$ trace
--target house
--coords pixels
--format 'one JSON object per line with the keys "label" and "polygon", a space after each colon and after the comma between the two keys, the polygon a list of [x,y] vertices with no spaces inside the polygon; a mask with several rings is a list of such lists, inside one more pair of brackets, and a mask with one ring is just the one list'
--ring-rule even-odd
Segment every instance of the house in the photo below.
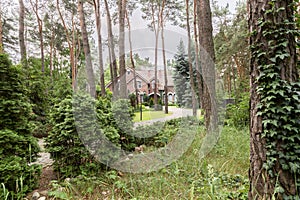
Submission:
{"label": "house", "polygon": [[[138,93],[140,96],[139,100],[140,98],[143,102],[143,100],[142,96],[146,95],[151,98],[155,97],[154,96],[155,78],[155,73],[154,69],[144,68],[145,69],[140,69],[136,70],[136,80]],[[158,89],[157,94],[158,98],[162,98],[162,102],[164,102],[164,98],[165,92],[164,85],[165,81],[164,74],[164,70],[158,68],[157,73],[157,87]],[[168,85],[167,84],[168,92],[168,102],[173,103],[175,103],[176,94],[175,93],[173,80],[172,75],[172,71],[168,69],[167,73],[167,77]],[[127,68],[126,77],[127,89],[128,94],[135,93],[134,78],[134,72],[131,68]],[[110,83],[105,87],[108,88],[112,91],[112,84]],[[118,77],[118,82],[120,81],[119,78],[121,77]],[[120,89],[118,86],[115,88]]]}

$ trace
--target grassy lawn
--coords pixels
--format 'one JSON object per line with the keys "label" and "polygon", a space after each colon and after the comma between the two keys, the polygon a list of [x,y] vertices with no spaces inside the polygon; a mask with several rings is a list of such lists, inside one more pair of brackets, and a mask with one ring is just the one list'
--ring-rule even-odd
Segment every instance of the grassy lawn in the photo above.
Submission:
{"label": "grassy lawn", "polygon": [[[167,114],[164,113],[164,111],[158,111],[146,110],[142,112],[143,116],[142,114],[142,121],[152,120],[153,119],[163,118],[167,116],[169,116],[173,114],[174,113],[170,112]],[[140,112],[135,112],[135,116],[133,120],[135,122],[139,122],[141,121],[140,118]]]}

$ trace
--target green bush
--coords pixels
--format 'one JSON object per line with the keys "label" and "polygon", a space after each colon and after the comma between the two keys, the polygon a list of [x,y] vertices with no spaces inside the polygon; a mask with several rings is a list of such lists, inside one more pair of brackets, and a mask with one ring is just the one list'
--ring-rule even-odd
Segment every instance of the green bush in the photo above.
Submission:
{"label": "green bush", "polygon": [[47,69],[44,73],[41,70],[41,60],[36,58],[28,58],[28,65],[25,72],[27,76],[26,86],[28,90],[27,94],[31,104],[34,115],[32,115],[31,121],[34,125],[33,130],[33,135],[36,137],[43,137],[47,135],[48,128],[47,119],[51,96],[47,95],[48,88],[50,84],[50,80],[49,76],[45,76],[49,73]]}
{"label": "green bush", "polygon": [[238,174],[234,175],[224,173],[214,170],[212,166],[208,164],[207,169],[202,171],[203,177],[193,183],[195,187],[196,192],[200,194],[203,198],[208,199],[221,199],[219,200],[228,199],[235,199],[244,200],[248,199],[249,183],[248,179]]}
{"label": "green bush", "polygon": [[153,98],[150,98],[149,103],[149,107],[153,108],[152,107],[154,106],[154,102]]}
{"label": "green bush", "polygon": [[[36,165],[29,165],[29,163],[36,160],[39,149],[36,139],[32,135],[32,124],[28,122],[32,114],[31,105],[29,104],[29,100],[26,95],[26,89],[24,86],[24,77],[21,68],[12,65],[7,55],[0,54],[0,132],[0,183],[3,183],[10,196],[14,196],[20,198],[27,192],[31,191],[36,186],[38,177],[40,172],[40,166]],[[4,194],[1,190],[0,196]]]}
{"label": "green bush", "polygon": [[97,172],[98,168],[94,158],[90,154],[86,147],[83,144],[80,138],[76,129],[75,120],[73,114],[72,96],[68,96],[67,98],[63,100],[59,103],[55,105],[50,114],[50,122],[52,126],[52,129],[46,139],[46,150],[50,153],[51,157],[54,161],[54,170],[58,172],[59,176],[63,178],[68,177],[74,177],[80,174]]}
{"label": "green bush", "polygon": [[227,105],[226,112],[226,118],[225,123],[229,125],[231,125],[235,127],[243,127],[248,125],[250,121],[249,106],[249,93],[244,93],[241,97],[239,101],[235,104],[231,104]]}
{"label": "green bush", "polygon": [[134,135],[138,136],[140,137],[136,137],[134,142],[138,146],[142,145],[158,147],[163,147],[169,143],[178,132],[181,129],[188,129],[184,127],[188,126],[189,128],[192,126],[203,125],[203,122],[201,122],[197,119],[193,117],[185,117],[181,118],[178,118],[169,120],[165,122],[156,122],[151,125],[142,126],[138,126],[134,131]]}
{"label": "green bush", "polygon": [[[116,151],[107,152],[106,145],[108,145],[107,148],[112,148],[104,141],[107,139],[117,147],[121,146],[125,149],[134,148],[135,146],[131,144],[131,138],[127,135],[127,131],[132,129],[132,124],[133,110],[129,104],[128,100],[118,100],[112,104],[110,99],[100,97],[96,100],[87,95],[77,94],[72,97],[70,96],[55,105],[50,114],[50,122],[53,127],[46,140],[46,148],[54,160],[54,169],[63,177],[75,177],[81,174],[96,174],[104,169],[104,165],[98,162],[94,156],[89,151],[89,150],[99,156],[102,163],[108,163],[113,161],[118,156]],[[102,136],[105,135],[106,139]]]}
{"label": "green bush", "polygon": [[114,119],[113,122],[115,122],[111,125],[117,129],[120,136],[120,140],[119,142],[121,146],[124,150],[130,150],[134,149],[136,145],[133,138],[130,135],[133,130],[133,126],[134,108],[130,106],[130,102],[126,99],[120,99],[112,103],[112,111]]}

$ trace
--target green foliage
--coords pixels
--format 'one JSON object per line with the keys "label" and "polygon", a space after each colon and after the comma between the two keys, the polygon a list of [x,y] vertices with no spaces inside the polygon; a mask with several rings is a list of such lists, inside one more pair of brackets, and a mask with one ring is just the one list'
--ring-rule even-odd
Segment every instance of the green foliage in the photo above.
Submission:
{"label": "green foliage", "polygon": [[0,87],[1,85],[0,94],[0,182],[4,184],[7,191],[12,195],[22,197],[27,192],[32,190],[36,185],[38,176],[40,171],[40,167],[36,165],[29,165],[29,163],[36,160],[39,149],[36,139],[32,135],[32,124],[28,122],[32,113],[30,105],[26,95],[26,89],[24,86],[24,77],[21,69],[12,65],[7,55],[0,54]]}
{"label": "green foliage", "polygon": [[134,140],[130,135],[130,134],[133,130],[133,126],[134,108],[130,106],[130,102],[126,99],[120,99],[118,100],[113,102],[112,105],[112,110],[114,120],[112,121],[114,122],[113,126],[117,129],[121,139],[119,143],[121,144],[122,148],[126,150],[130,150],[134,149],[135,145]]}
{"label": "green foliage", "polygon": [[[285,77],[288,74],[292,76],[298,73],[291,74],[283,71],[292,67],[290,63],[292,56],[290,53],[292,45],[291,38],[299,37],[299,31],[296,27],[292,17],[285,20],[281,20],[274,22],[270,20],[261,20],[259,26],[264,31],[262,36],[267,42],[267,50],[264,43],[257,44],[252,46],[253,56],[255,60],[259,64],[258,68],[259,72],[256,82],[257,86],[256,91],[260,97],[260,102],[257,107],[258,111],[257,115],[262,118],[262,124],[263,128],[262,135],[265,141],[265,146],[267,150],[266,155],[266,160],[264,163],[264,168],[268,173],[270,180],[276,187],[274,196],[285,199],[294,199],[299,196],[300,188],[300,140],[299,136],[300,124],[299,115],[300,117],[300,87],[299,76],[294,81]],[[285,7],[277,7],[277,1],[270,1],[270,8],[266,11],[266,15],[272,18],[276,17],[281,19],[281,12],[285,11]],[[283,178],[294,178],[296,186],[296,193],[294,196],[287,191],[281,176],[286,176]]]}
{"label": "green foliage", "polygon": [[238,98],[242,94],[248,91],[249,80],[248,76],[249,72],[249,66],[250,54],[248,42],[249,32],[248,34],[247,17],[247,10],[245,1],[239,1],[237,2],[235,14],[230,13],[229,6],[221,7],[216,4],[216,0],[213,3],[213,16],[215,20],[216,24],[216,29],[217,33],[214,37],[214,43],[216,56],[216,60],[215,64],[223,80],[224,84],[224,89],[230,96],[234,96]]}
{"label": "green foliage", "polygon": [[63,100],[59,103],[55,105],[51,112],[50,117],[50,122],[52,126],[52,130],[51,131],[46,139],[46,148],[54,162],[53,166],[55,171],[57,171],[61,177],[73,177],[83,173],[90,174],[97,172],[99,166],[96,164],[94,159],[83,144],[77,132],[74,118],[73,114],[72,103],[72,99],[69,95],[67,98]]}
{"label": "green foliage", "polygon": [[90,149],[97,155],[106,155],[100,158],[101,162],[107,163],[112,162],[117,155],[114,151],[109,152],[103,147],[105,139],[103,135],[112,143],[127,150],[134,149],[135,145],[133,139],[127,135],[132,129],[133,108],[129,105],[129,101],[121,99],[111,103],[111,99],[100,97],[96,100],[87,95],[77,94],[72,97],[69,96],[55,105],[50,114],[50,122],[53,127],[46,140],[46,147],[51,156],[54,160],[54,169],[63,177],[74,177],[81,174],[96,174],[104,169],[104,165],[98,163],[87,149],[99,144],[102,148]]}
{"label": "green foliage", "polygon": [[130,93],[132,94],[129,94],[130,103],[133,108],[135,108],[139,105],[137,105],[136,96],[134,93]]}
{"label": "green foliage", "polygon": [[233,175],[217,172],[210,164],[204,169],[202,171],[203,175],[200,179],[193,182],[194,187],[196,191],[200,193],[203,198],[219,200],[228,199],[232,199],[247,200],[248,198],[249,183],[247,179],[240,175],[239,174]]}
{"label": "green foliage", "polygon": [[241,94],[241,97],[236,104],[231,104],[227,105],[226,110],[226,118],[225,123],[229,125],[231,125],[237,128],[245,127],[245,126],[249,125],[250,119],[249,106],[249,102],[250,98],[249,93],[245,93]]}
{"label": "green foliage", "polygon": [[32,116],[31,121],[34,126],[33,131],[33,136],[39,137],[46,136],[49,128],[47,121],[47,117],[49,110],[51,96],[47,95],[48,87],[50,84],[50,80],[48,76],[48,70],[44,73],[42,73],[41,68],[41,59],[32,58],[28,59],[28,64],[25,73],[27,75],[27,79],[26,84],[28,97],[32,106],[33,115]]}
{"label": "green foliage", "polygon": [[177,98],[177,104],[181,107],[189,107],[191,104],[191,93],[189,85],[189,68],[187,56],[185,51],[185,47],[183,41],[181,40],[177,48],[178,50],[177,54],[174,56],[175,60],[174,67],[174,72],[173,76],[174,84],[175,89]]}
{"label": "green foliage", "polygon": [[[105,172],[96,177],[86,176],[82,176],[69,180],[65,180],[61,183],[53,182],[54,187],[51,192],[51,196],[64,199],[142,199],[199,199],[203,200],[210,199],[247,199],[247,193],[249,188],[249,184],[247,179],[249,143],[249,134],[246,129],[240,130],[230,127],[225,127],[217,146],[213,150],[204,160],[198,160],[200,145],[205,134],[203,125],[199,128],[194,141],[188,150],[182,157],[171,164],[160,170],[152,173],[130,174],[125,174],[114,171]],[[142,130],[152,132],[151,127],[157,131],[162,128],[163,124],[159,123]],[[173,126],[178,126],[181,120],[173,120],[167,123],[171,130]],[[147,152],[156,148],[147,145],[144,150]],[[184,131],[192,131],[188,128],[185,128]],[[192,123],[193,119],[188,119]],[[182,121],[183,125],[187,121]],[[188,123],[187,127],[190,127]]]}
{"label": "green foliage", "polygon": [[135,144],[138,146],[142,145],[151,146],[158,148],[159,147],[163,147],[169,143],[172,139],[178,132],[181,129],[187,128],[187,127],[203,125],[204,124],[197,119],[192,117],[187,117],[185,118],[178,118],[169,120],[165,122],[155,122],[155,123],[151,125],[141,126],[137,127],[134,131],[134,135],[140,136],[137,138],[135,138]]}

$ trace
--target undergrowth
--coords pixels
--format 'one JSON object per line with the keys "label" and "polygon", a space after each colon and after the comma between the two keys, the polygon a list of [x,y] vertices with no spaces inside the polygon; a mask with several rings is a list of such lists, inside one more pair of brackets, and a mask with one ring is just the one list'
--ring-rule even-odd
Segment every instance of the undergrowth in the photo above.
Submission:
{"label": "undergrowth", "polygon": [[247,199],[249,185],[247,177],[248,163],[249,141],[248,132],[246,128],[239,130],[232,127],[224,127],[218,143],[212,151],[202,160],[199,159],[199,151],[205,131],[203,126],[199,126],[197,135],[187,152],[179,159],[163,169],[149,173],[137,174],[133,174],[118,172],[113,170],[105,171],[97,177],[80,176],[70,179],[68,178],[60,182],[52,182],[52,191],[48,194],[54,199],[155,199]]}

